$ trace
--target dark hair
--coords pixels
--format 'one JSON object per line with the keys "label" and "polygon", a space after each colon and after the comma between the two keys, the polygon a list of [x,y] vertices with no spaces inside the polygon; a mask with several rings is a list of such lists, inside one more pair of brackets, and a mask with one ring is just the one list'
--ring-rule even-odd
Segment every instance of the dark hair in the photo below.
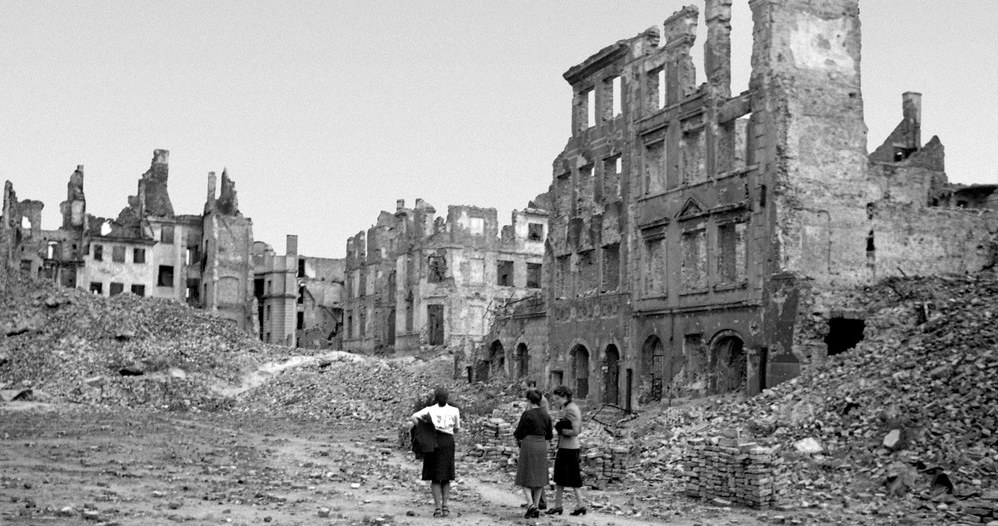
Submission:
{"label": "dark hair", "polygon": [[542,398],[540,391],[536,389],[530,389],[526,391],[526,399],[531,403],[536,405],[540,405]]}
{"label": "dark hair", "polygon": [[434,401],[437,405],[442,407],[448,403],[449,394],[446,388],[439,386],[434,391]]}
{"label": "dark hair", "polygon": [[572,391],[567,387],[563,385],[558,385],[553,391],[553,395],[563,398],[567,401],[572,401]]}

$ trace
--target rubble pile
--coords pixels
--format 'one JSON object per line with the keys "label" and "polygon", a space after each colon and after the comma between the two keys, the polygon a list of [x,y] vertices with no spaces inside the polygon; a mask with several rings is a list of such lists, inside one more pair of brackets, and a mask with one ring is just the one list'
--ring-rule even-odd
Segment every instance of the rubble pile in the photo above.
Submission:
{"label": "rubble pile", "polygon": [[0,361],[0,389],[29,392],[32,399],[90,404],[201,410],[225,409],[231,401],[216,392],[217,386],[238,381],[243,374],[268,359],[275,359],[287,354],[287,348],[266,345],[233,326],[230,322],[171,300],[138,297],[127,292],[108,299],[79,289],[60,288],[51,283],[22,279],[11,281],[9,290],[0,299]]}
{"label": "rubble pile", "polygon": [[785,495],[785,478],[782,469],[782,458],[773,454],[773,449],[762,447],[753,442],[748,442],[735,437],[722,437],[709,440],[700,439],[690,442],[687,448],[685,461],[687,469],[686,495],[694,498],[711,499],[722,504],[734,503],[745,506],[764,509],[777,505]]}
{"label": "rubble pile", "polygon": [[849,507],[875,496],[905,499],[911,507],[942,514],[950,521],[994,517],[995,502],[984,497],[994,495],[998,478],[998,385],[998,281],[992,273],[973,276],[892,279],[866,290],[871,316],[866,319],[865,339],[854,348],[806,371],[799,377],[738,403],[723,403],[721,398],[697,409],[679,408],[666,410],[676,427],[643,440],[653,449],[642,453],[643,465],[686,475],[675,454],[690,435],[711,436],[731,427],[750,433],[760,445],[780,446],[787,461],[792,494],[805,503],[838,502]]}

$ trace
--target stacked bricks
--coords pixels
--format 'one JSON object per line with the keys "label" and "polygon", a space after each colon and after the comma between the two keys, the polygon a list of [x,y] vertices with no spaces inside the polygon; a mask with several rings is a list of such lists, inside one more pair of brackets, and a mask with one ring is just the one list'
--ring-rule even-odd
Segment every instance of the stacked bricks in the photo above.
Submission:
{"label": "stacked bricks", "polygon": [[686,487],[687,496],[705,499],[719,499],[748,507],[765,509],[776,505],[785,494],[786,487],[782,473],[782,459],[773,450],[742,439],[736,436],[709,440],[693,439],[688,442],[684,459],[687,474]]}
{"label": "stacked bricks", "polygon": [[596,488],[601,489],[607,486],[623,482],[629,466],[630,450],[625,447],[616,447],[601,444],[584,446],[581,457],[583,480],[586,485]]}
{"label": "stacked bricks", "polygon": [[478,441],[465,454],[465,461],[484,462],[492,462],[504,466],[508,469],[515,468],[518,451],[515,438],[513,436],[514,426],[502,417],[492,417],[480,423],[472,432]]}

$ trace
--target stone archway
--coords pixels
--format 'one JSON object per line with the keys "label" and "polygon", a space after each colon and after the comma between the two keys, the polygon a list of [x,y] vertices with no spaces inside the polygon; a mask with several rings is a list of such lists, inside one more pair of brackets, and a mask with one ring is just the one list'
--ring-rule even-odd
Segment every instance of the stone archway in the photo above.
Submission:
{"label": "stone archway", "polygon": [[661,400],[664,390],[664,378],[665,358],[664,347],[657,335],[650,335],[645,341],[642,347],[640,372],[644,386],[643,400],[639,399],[639,403]]}
{"label": "stone archway", "polygon": [[489,376],[498,376],[504,373],[505,369],[505,354],[503,346],[499,340],[495,340],[491,346],[489,356]]}
{"label": "stone archway", "polygon": [[620,377],[619,353],[615,345],[609,344],[604,352],[604,375],[603,402],[607,404],[619,405],[619,375]]}
{"label": "stone archway", "polygon": [[587,399],[589,391],[589,352],[584,345],[578,344],[571,350],[572,364],[572,375],[575,381],[574,390],[575,390],[574,397],[580,399]]}
{"label": "stone archway", "polygon": [[739,336],[733,333],[723,333],[714,339],[711,349],[711,383],[710,387],[711,391],[717,394],[736,391],[746,386],[747,372],[747,358],[744,348],[744,342]]}
{"label": "stone archway", "polygon": [[527,377],[529,373],[529,353],[526,344],[521,342],[517,346],[514,352],[514,360],[515,374],[517,378]]}

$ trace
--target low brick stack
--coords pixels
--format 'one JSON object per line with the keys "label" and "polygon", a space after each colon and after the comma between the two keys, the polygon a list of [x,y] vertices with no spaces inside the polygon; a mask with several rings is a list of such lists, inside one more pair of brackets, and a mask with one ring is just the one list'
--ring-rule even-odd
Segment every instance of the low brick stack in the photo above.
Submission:
{"label": "low brick stack", "polygon": [[684,460],[687,475],[686,486],[686,496],[705,499],[719,499],[748,507],[765,509],[776,505],[785,494],[786,488],[782,471],[782,458],[771,449],[737,438],[693,439],[688,442]]}
{"label": "low brick stack", "polygon": [[581,458],[582,465],[583,479],[586,485],[601,489],[607,486],[623,482],[630,463],[629,449],[625,447],[617,447],[593,444],[583,446]]}
{"label": "low brick stack", "polygon": [[515,468],[518,451],[513,435],[514,427],[506,420],[500,417],[492,417],[481,422],[472,432],[476,440],[475,445],[467,450],[464,457],[466,461],[483,462],[493,462],[508,469]]}

